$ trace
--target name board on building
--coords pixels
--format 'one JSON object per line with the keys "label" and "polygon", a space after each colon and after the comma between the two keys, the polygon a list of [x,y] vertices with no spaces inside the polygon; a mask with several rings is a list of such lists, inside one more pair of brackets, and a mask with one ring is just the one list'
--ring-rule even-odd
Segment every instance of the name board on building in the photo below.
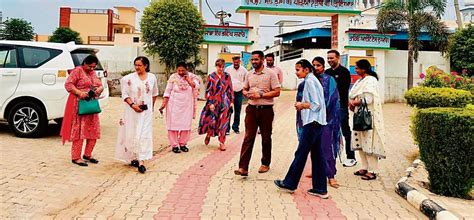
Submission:
{"label": "name board on building", "polygon": [[235,44],[238,45],[250,45],[253,43],[249,41],[249,30],[251,27],[226,26],[206,25],[205,28],[204,38],[204,42],[209,43]]}
{"label": "name board on building", "polygon": [[369,33],[348,33],[349,42],[348,43],[350,47],[371,48],[382,48],[389,49],[390,47],[390,37],[391,36],[382,34],[374,33],[375,34]]}
{"label": "name board on building", "polygon": [[354,10],[355,4],[355,0],[242,0],[240,8],[245,9],[265,9],[277,11],[280,10],[284,11],[293,10],[321,11],[328,10]]}

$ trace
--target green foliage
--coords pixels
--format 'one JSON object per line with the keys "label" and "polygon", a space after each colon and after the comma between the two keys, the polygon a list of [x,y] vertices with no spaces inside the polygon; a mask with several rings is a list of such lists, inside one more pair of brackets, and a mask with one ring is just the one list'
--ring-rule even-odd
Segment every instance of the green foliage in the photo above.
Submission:
{"label": "green foliage", "polygon": [[474,26],[470,25],[467,28],[459,30],[452,35],[449,46],[448,53],[451,59],[451,62],[454,68],[461,73],[464,68],[468,71],[470,75],[474,74]]}
{"label": "green foliage", "polygon": [[461,75],[456,72],[452,72],[449,74],[440,69],[435,66],[430,66],[426,71],[426,75],[420,73],[420,77],[425,79],[421,84],[422,86],[434,88],[452,88],[465,90],[469,91],[474,94],[474,85],[472,82],[472,80],[465,75]]}
{"label": "green foliage", "polygon": [[454,88],[432,88],[420,86],[419,87],[415,87],[409,90],[405,94],[405,98],[408,104],[415,107],[419,108],[442,107],[464,107],[468,104],[472,103],[473,99],[473,95],[469,91],[453,89]]}
{"label": "green foliage", "polygon": [[431,0],[427,1],[413,0],[386,0],[384,3],[377,16],[377,20],[376,21],[378,30],[383,33],[407,29],[408,33],[408,51],[409,49],[407,78],[408,82],[408,88],[411,88],[413,83],[413,60],[418,61],[419,50],[422,50],[422,42],[418,39],[422,31],[427,31],[432,39],[431,43],[438,47],[441,52],[444,53],[448,51],[448,36],[449,36],[446,25],[440,20],[441,16],[443,15],[446,4],[446,0]]}
{"label": "green foliage", "polygon": [[30,22],[27,21],[23,19],[16,18],[12,18],[3,22],[0,26],[0,40],[10,40],[31,41],[34,37],[34,30]]}
{"label": "green foliage", "polygon": [[420,35],[422,30],[426,30],[433,40],[432,43],[439,47],[441,52],[446,52],[448,47],[448,34],[446,25],[438,19],[443,15],[446,4],[446,0],[433,0],[429,1],[409,0],[387,0],[383,5],[377,17],[377,24],[378,30],[384,33],[394,31],[398,31],[407,27],[409,38],[408,40],[414,53],[414,60],[418,61],[418,53],[422,46],[421,42],[418,38]]}
{"label": "green foliage", "polygon": [[155,0],[145,9],[140,24],[144,43],[146,51],[150,54],[157,54],[160,58],[160,62],[166,65],[166,73],[169,74],[170,69],[174,68],[177,63],[183,61],[188,61],[190,58],[195,57],[193,61],[198,60],[199,46],[203,40],[204,30],[204,22],[202,17],[193,3],[189,0]]}
{"label": "green foliage", "polygon": [[67,43],[73,41],[77,44],[82,44],[83,42],[81,38],[79,33],[69,28],[62,28],[60,27],[55,30],[53,34],[49,39],[48,41],[50,42],[61,43]]}
{"label": "green foliage", "polygon": [[429,108],[419,110],[413,119],[412,126],[412,131],[420,150],[421,158],[425,164],[429,174],[430,188],[432,192],[447,196],[453,196],[461,198],[469,198],[469,192],[473,189],[474,181],[474,108]]}

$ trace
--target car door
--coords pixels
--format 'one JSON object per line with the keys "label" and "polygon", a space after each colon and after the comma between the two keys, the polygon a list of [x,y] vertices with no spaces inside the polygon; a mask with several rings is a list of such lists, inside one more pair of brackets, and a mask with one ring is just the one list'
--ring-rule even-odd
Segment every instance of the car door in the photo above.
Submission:
{"label": "car door", "polygon": [[20,80],[20,76],[21,70],[18,63],[18,55],[17,50],[14,46],[6,45],[0,45],[0,109],[3,109],[7,103],[6,102],[15,92],[18,86]]}

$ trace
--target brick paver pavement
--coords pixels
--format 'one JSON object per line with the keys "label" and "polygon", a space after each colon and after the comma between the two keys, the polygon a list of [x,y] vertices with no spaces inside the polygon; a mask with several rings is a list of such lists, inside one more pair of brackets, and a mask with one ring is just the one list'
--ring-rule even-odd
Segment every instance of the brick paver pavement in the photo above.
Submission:
{"label": "brick paver pavement", "polygon": [[[230,134],[227,141],[227,151],[217,151],[218,142],[214,138],[208,147],[203,144],[203,136],[194,135],[189,144],[191,151],[187,153],[175,154],[166,151],[155,155],[154,159],[148,163],[146,175],[139,174],[135,169],[114,160],[113,155],[116,137],[118,118],[122,112],[119,98],[111,98],[109,104],[101,116],[102,139],[98,143],[95,154],[101,161],[98,165],[79,167],[70,163],[69,145],[62,146],[57,135],[58,127],[51,125],[51,135],[41,139],[19,139],[12,136],[5,125],[0,125],[0,218],[5,219],[9,218],[104,219],[305,219],[421,219],[425,217],[393,192],[395,182],[411,162],[408,158],[416,151],[408,130],[410,109],[402,104],[384,104],[387,138],[387,159],[380,162],[381,178],[369,182],[361,180],[351,173],[357,168],[344,168],[338,163],[337,181],[342,185],[337,190],[329,187],[330,199],[324,200],[305,194],[310,185],[310,180],[304,176],[297,192],[290,194],[277,191],[272,180],[284,177],[292,158],[297,144],[295,128],[295,113],[293,109],[294,92],[283,92],[276,105],[276,118],[273,136],[273,155],[270,173],[257,174],[261,154],[260,139],[257,138],[248,178],[236,177],[232,171],[236,169],[243,135]],[[167,144],[164,120],[157,117],[154,130],[155,150]]]}

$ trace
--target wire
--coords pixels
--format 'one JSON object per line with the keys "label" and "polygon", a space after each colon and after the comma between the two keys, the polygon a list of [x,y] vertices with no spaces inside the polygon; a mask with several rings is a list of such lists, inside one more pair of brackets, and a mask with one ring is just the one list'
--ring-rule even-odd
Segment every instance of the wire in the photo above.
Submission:
{"label": "wire", "polygon": [[[260,25],[259,27],[294,27],[304,26],[316,24],[328,22],[332,21],[329,18],[328,20],[324,20],[320,21],[306,23],[302,24],[288,25],[281,26],[273,25]],[[375,6],[362,10],[361,13],[375,8],[376,9],[382,7],[382,3],[381,5]],[[245,25],[247,24],[236,22],[229,22],[229,23],[241,25]],[[207,0],[206,1],[207,3]]]}
{"label": "wire", "polygon": [[206,4],[211,12],[214,16],[215,17],[217,18],[217,16],[214,12],[210,6],[208,2],[208,0],[205,0]]}

